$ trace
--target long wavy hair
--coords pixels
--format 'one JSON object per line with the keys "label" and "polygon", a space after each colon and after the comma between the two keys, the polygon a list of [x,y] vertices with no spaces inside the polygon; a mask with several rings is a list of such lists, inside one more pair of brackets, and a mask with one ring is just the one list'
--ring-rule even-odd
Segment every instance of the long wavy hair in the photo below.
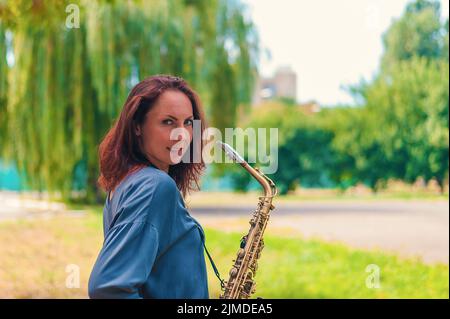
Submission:
{"label": "long wavy hair", "polygon": [[[203,110],[199,96],[182,78],[168,75],[157,75],[146,78],[136,85],[129,94],[118,119],[107,133],[99,147],[99,157],[100,175],[98,179],[98,185],[106,192],[113,190],[128,174],[150,165],[155,166],[144,154],[141,138],[135,134],[135,129],[143,124],[146,114],[151,110],[159,96],[166,90],[178,90],[185,94],[189,99],[192,105],[194,119],[201,121],[201,137],[207,126]],[[178,188],[184,197],[192,191],[200,190],[199,183],[200,176],[205,168],[205,164],[201,155],[204,147],[203,139],[193,138],[187,151],[190,153],[190,163],[181,162],[170,166],[168,174],[174,179]],[[196,149],[199,153],[196,157],[194,153]],[[195,148],[193,143],[199,143]],[[195,157],[197,162],[192,161]]]}

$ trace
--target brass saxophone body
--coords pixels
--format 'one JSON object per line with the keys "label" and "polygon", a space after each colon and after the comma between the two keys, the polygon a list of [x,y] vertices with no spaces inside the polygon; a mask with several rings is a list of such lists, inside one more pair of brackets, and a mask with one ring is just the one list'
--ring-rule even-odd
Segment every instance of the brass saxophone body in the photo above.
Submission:
{"label": "brass saxophone body", "polygon": [[229,280],[224,282],[224,288],[222,293],[219,298],[224,299],[248,299],[255,291],[256,283],[254,279],[257,268],[257,262],[261,255],[261,252],[264,247],[263,235],[270,216],[270,212],[275,208],[272,202],[273,197],[277,194],[277,190],[273,181],[257,168],[252,167],[235,151],[227,143],[217,142],[222,148],[228,157],[239,163],[245,169],[260,183],[264,191],[264,195],[259,197],[259,201],[250,221],[250,228],[247,234],[242,237],[237,256],[229,273]]}

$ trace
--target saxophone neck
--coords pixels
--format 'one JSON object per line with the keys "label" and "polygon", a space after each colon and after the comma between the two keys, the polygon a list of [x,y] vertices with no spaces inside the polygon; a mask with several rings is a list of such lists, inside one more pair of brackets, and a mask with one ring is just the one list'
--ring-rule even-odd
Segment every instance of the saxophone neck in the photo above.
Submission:
{"label": "saxophone neck", "polygon": [[263,188],[264,192],[264,197],[273,197],[277,195],[277,189],[274,182],[268,177],[257,167],[254,168],[251,166],[246,162],[243,163],[239,163],[260,183],[260,184]]}
{"label": "saxophone neck", "polygon": [[217,145],[222,148],[225,153],[229,158],[238,163],[244,168],[260,183],[264,190],[264,197],[274,197],[277,193],[277,189],[273,181],[269,178],[258,168],[254,168],[251,166],[229,145],[220,141],[216,141]]}

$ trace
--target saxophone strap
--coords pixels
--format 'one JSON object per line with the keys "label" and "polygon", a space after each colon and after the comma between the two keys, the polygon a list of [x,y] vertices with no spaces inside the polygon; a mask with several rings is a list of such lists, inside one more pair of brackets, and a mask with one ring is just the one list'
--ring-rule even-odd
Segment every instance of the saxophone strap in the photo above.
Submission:
{"label": "saxophone strap", "polygon": [[221,279],[220,274],[213,260],[208,251],[206,246],[205,241],[204,235],[200,228],[199,229],[201,235],[202,241],[202,243],[209,259],[215,274],[218,279],[219,279],[221,288],[223,291],[225,287],[225,283],[223,279]]}
{"label": "saxophone strap", "polygon": [[223,279],[221,279],[220,274],[217,269],[212,258],[209,253],[204,242],[203,243],[204,247],[208,257],[214,270],[215,274],[219,280],[220,282],[221,289],[224,290],[225,286],[225,283]]}
{"label": "saxophone strap", "polygon": [[[225,282],[220,276],[220,274],[215,264],[206,247],[205,240],[205,236],[201,227],[195,219],[193,219],[196,225],[201,237],[202,243],[209,259],[212,266],[215,274],[217,278],[218,278],[220,282],[221,290],[224,290],[225,288]],[[183,196],[181,196],[181,198],[185,209],[187,207],[184,200]],[[191,217],[188,211],[187,210],[187,214]]]}

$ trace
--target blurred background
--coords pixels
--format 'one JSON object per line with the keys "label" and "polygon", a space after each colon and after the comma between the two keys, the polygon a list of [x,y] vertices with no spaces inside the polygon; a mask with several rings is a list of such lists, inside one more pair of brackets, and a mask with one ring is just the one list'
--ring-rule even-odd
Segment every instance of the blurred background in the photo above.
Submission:
{"label": "blurred background", "polygon": [[[98,188],[98,145],[119,114],[130,89],[147,76],[162,73],[182,76],[200,94],[210,126],[222,131],[231,128],[278,128],[278,170],[271,175],[281,194],[273,200],[276,207],[266,231],[266,242],[256,278],[258,295],[267,298],[449,298],[449,217],[448,192],[449,178],[449,49],[448,2],[443,0],[344,0],[338,1],[276,0],[140,0],[116,1],[0,0],[0,298],[86,298],[89,274],[103,241],[102,212],[106,194]],[[262,189],[240,165],[210,164],[201,180],[201,191],[186,198],[190,211],[205,227],[209,249],[225,278]],[[209,267],[210,296],[216,299],[221,289]]]}

